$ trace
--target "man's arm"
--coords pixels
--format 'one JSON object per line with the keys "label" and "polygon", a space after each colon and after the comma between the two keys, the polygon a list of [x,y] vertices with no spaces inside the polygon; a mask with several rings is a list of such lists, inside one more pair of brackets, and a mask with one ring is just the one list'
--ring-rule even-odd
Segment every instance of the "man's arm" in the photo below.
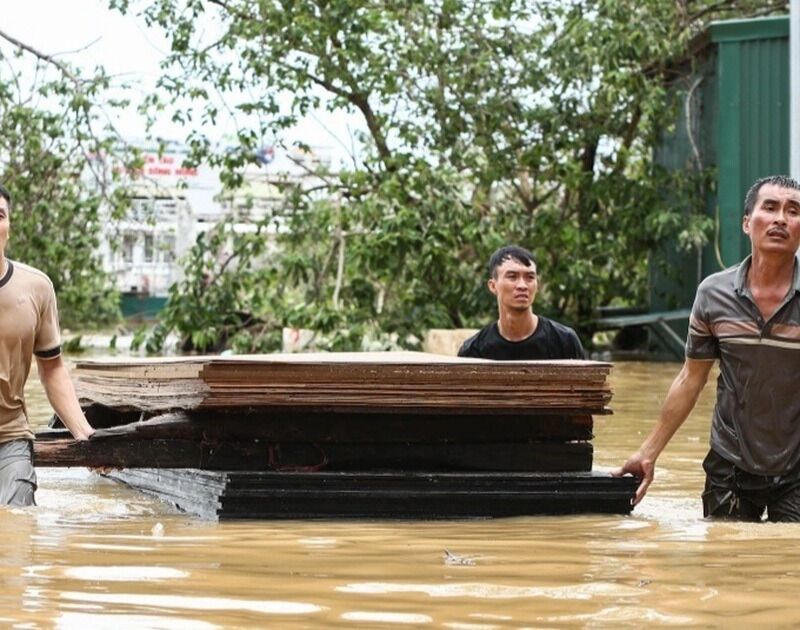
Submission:
{"label": "man's arm", "polygon": [[631,456],[622,467],[611,473],[617,476],[629,473],[641,479],[634,501],[634,505],[639,503],[645,495],[649,486],[653,480],[656,459],[695,406],[697,400],[705,385],[714,360],[699,360],[687,358],[681,370],[671,385],[661,409],[659,420],[644,441],[638,451]]}
{"label": "man's arm", "polygon": [[38,373],[50,403],[56,413],[77,440],[86,440],[91,436],[94,430],[85,418],[76,395],[71,379],[60,355],[54,358],[45,359],[37,357]]}

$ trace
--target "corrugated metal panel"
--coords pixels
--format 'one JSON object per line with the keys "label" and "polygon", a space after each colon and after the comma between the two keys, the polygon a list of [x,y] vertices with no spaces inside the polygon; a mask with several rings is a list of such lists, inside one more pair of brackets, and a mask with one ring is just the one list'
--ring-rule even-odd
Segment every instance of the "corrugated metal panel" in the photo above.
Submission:
{"label": "corrugated metal panel", "polygon": [[789,38],[789,28],[788,15],[749,19],[738,19],[712,22],[708,29],[712,41],[716,43],[729,42],[742,42],[750,40],[758,40],[778,38]]}
{"label": "corrugated metal panel", "polygon": [[743,22],[738,21],[733,29],[725,29],[725,23],[712,25],[712,41],[720,40],[718,53],[720,106],[718,126],[720,156],[718,182],[720,221],[720,246],[723,262],[727,265],[735,264],[750,252],[749,241],[741,231],[742,201],[749,186],[759,177],[789,172],[789,68],[788,18],[774,18],[767,20],[750,20],[753,31],[764,36],[758,39],[742,31]]}
{"label": "corrugated metal panel", "polygon": [[[693,69],[687,68],[685,77],[673,85],[676,95],[684,94],[693,77],[700,73],[704,76],[697,112],[699,119],[696,140],[703,156],[703,167],[717,167],[716,197],[711,196],[707,204],[709,215],[718,219],[719,228],[713,242],[704,250],[701,277],[725,267],[735,264],[750,252],[750,243],[741,230],[744,196],[749,186],[759,177],[789,172],[789,29],[788,16],[713,23],[709,29],[711,43]],[[674,244],[666,244],[663,251],[655,253],[651,270],[650,311],[690,307],[698,279],[696,257],[689,253],[680,253]],[[685,129],[684,113],[681,108],[674,132],[666,136],[654,156],[657,164],[669,169],[685,169],[691,149]],[[656,268],[660,259],[660,266],[674,267],[683,273],[684,281],[673,281]]]}
{"label": "corrugated metal panel", "polygon": [[[790,104],[789,81],[789,38],[767,40],[746,41],[742,43],[741,93],[743,114],[741,120],[742,153],[741,170],[743,196],[749,186],[757,179],[768,175],[789,173]],[[740,257],[750,252],[749,241],[740,230],[741,244]]]}

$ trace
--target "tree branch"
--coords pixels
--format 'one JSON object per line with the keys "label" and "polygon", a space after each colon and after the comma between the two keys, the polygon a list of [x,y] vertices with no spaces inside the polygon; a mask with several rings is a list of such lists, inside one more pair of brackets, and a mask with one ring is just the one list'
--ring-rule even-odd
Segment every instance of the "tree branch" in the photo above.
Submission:
{"label": "tree branch", "polygon": [[48,55],[8,34],[4,31],[0,29],[0,38],[4,39],[15,46],[54,66],[81,91],[81,81],[65,64],[58,60],[52,55]]}
{"label": "tree branch", "polygon": [[[98,145],[102,144],[93,128],[89,103],[84,86],[86,82],[73,72],[68,65],[56,59],[55,55],[46,53],[16,38],[0,29],[0,37],[18,48],[32,55],[39,60],[56,68],[75,88],[75,93],[86,100],[75,109],[77,115],[86,127],[88,138]],[[86,146],[84,140],[78,135],[77,144],[85,159],[86,166],[100,187],[101,193],[104,197],[108,198],[109,182],[105,171],[99,173],[94,163],[94,159],[101,158],[95,149]],[[121,141],[122,136],[116,129],[107,112],[101,106],[96,107],[105,115],[107,123],[117,139]],[[94,44],[93,42],[78,50],[83,50]]]}
{"label": "tree branch", "polygon": [[339,70],[348,76],[351,93],[350,102],[357,107],[362,114],[378,151],[380,158],[387,170],[393,170],[390,161],[392,156],[387,143],[386,138],[381,129],[376,115],[369,102],[369,94],[358,90],[357,82],[347,70],[346,61],[342,59],[341,52],[344,47],[333,32],[329,38],[333,47],[337,52],[336,56],[339,63]]}

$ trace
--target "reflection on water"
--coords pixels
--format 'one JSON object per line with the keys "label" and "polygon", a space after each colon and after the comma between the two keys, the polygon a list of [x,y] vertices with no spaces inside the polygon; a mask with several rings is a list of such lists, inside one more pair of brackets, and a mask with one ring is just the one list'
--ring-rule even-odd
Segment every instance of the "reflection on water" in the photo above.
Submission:
{"label": "reflection on water", "polygon": [[[191,629],[289,627],[440,627],[460,629],[572,626],[588,627],[750,624],[790,626],[800,623],[795,593],[800,586],[799,527],[786,524],[713,523],[702,520],[699,497],[713,393],[710,385],[697,408],[660,459],[656,482],[642,505],[630,517],[610,516],[546,517],[444,522],[317,522],[206,523],[180,513],[167,505],[81,469],[39,469],[38,508],[0,510],[0,627],[51,628],[150,628]],[[677,365],[621,363],[613,370],[614,414],[596,421],[595,468],[618,467],[637,446],[651,426]],[[50,413],[35,383],[28,398],[35,423],[43,425]]]}

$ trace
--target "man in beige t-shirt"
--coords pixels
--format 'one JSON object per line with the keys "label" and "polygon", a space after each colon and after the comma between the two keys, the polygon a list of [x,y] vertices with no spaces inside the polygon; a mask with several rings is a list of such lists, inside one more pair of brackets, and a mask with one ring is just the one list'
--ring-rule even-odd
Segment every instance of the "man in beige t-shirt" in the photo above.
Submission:
{"label": "man in beige t-shirt", "polygon": [[39,376],[52,407],[77,440],[87,440],[93,432],[80,407],[69,375],[61,357],[60,340],[56,299],[52,283],[45,274],[29,266],[8,260],[4,255],[10,229],[11,196],[6,188],[0,185],[0,504],[15,505],[33,505],[36,486],[36,478],[32,460],[32,444],[33,434],[29,426],[24,397],[24,388],[30,369],[33,356],[36,356]]}

